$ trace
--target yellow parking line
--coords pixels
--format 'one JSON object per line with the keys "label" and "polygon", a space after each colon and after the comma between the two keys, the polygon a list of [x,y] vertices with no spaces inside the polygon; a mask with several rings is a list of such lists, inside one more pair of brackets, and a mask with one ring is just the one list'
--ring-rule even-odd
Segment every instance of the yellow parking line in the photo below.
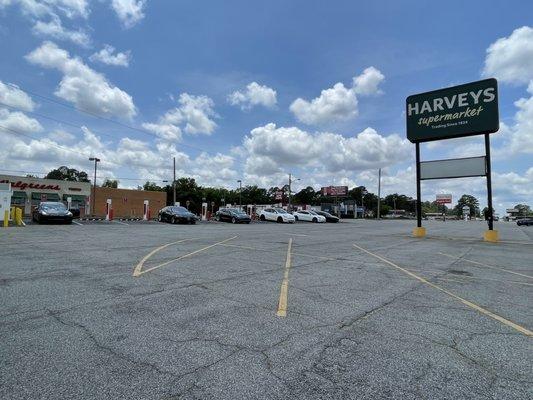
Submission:
{"label": "yellow parking line", "polygon": [[291,259],[292,237],[289,240],[288,246],[285,266],[284,277],[281,286],[279,301],[278,305],[277,316],[281,317],[285,317],[287,312],[288,290],[288,284],[289,272],[291,265]]}
{"label": "yellow parking line", "polygon": [[354,247],[370,255],[395,268],[417,280],[430,286],[438,290],[459,301],[465,305],[508,326],[527,336],[533,336],[533,332],[515,323],[489,311],[476,304],[469,301],[417,275],[393,263],[377,254],[371,252],[353,243]]}
{"label": "yellow parking line", "polygon": [[479,262],[471,260],[465,259],[464,258],[451,255],[445,253],[439,252],[438,254],[444,255],[444,256],[455,259],[464,261],[469,263],[478,265],[494,269],[503,271],[508,273],[525,277],[532,279],[533,279],[533,276],[528,275],[512,271],[499,267],[494,266]]}
{"label": "yellow parking line", "polygon": [[138,277],[139,276],[146,273],[162,267],[174,262],[175,262],[199,253],[226,242],[234,239],[238,237],[239,236],[234,236],[232,237],[224,240],[197,250],[174,259],[167,261],[158,265],[142,271],[141,272],[140,268],[136,276],[134,271],[134,276]]}
{"label": "yellow parking line", "polygon": [[145,262],[152,256],[156,253],[165,248],[169,246],[187,241],[194,240],[196,239],[194,239],[188,238],[190,239],[184,239],[174,242],[163,245],[153,250],[142,258],[142,259],[136,266],[133,273],[133,276],[136,277],[140,276],[142,273],[142,268]]}

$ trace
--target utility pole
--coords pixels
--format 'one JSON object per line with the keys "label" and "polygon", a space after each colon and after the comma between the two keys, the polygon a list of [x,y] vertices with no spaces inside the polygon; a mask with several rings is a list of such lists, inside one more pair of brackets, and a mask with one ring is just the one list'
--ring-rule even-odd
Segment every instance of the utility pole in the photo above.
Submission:
{"label": "utility pole", "polygon": [[92,204],[92,214],[94,217],[95,213],[96,195],[96,183],[97,167],[97,163],[101,161],[99,158],[95,157],[91,157],[90,159],[89,157],[89,161],[94,161],[94,180],[93,185]]}
{"label": "utility pole", "polygon": [[237,182],[239,183],[239,208],[241,212],[242,210],[242,180],[238,180]]}
{"label": "utility pole", "polygon": [[377,219],[380,219],[380,205],[381,197],[380,199],[381,185],[381,168],[379,168],[378,173],[378,195],[377,214]]}
{"label": "utility pole", "polygon": [[[292,175],[293,174],[289,173],[289,177],[288,194],[288,210],[290,213],[291,209],[291,193]],[[301,178],[297,178],[296,181],[299,181],[300,179]]]}
{"label": "utility pole", "polygon": [[173,182],[172,186],[173,192],[173,206],[175,206],[176,202],[176,160],[174,156],[173,161]]}

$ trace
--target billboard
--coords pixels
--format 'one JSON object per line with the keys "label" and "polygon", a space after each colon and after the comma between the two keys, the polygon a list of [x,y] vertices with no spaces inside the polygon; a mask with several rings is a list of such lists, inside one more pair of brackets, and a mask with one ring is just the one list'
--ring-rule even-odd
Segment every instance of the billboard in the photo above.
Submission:
{"label": "billboard", "polygon": [[450,194],[437,194],[436,197],[436,203],[439,204],[451,204],[452,202],[452,195]]}
{"label": "billboard", "polygon": [[486,159],[485,155],[480,157],[476,157],[453,159],[420,162],[420,179],[423,180],[433,179],[454,178],[466,177],[485,176],[486,174]]}
{"label": "billboard", "polygon": [[406,111],[407,139],[413,143],[467,136],[497,132],[499,128],[498,95],[497,80],[492,78],[452,87],[409,96],[406,100]]}
{"label": "billboard", "polygon": [[348,187],[346,186],[330,186],[326,187],[321,187],[322,195],[327,196],[347,196],[348,192]]}

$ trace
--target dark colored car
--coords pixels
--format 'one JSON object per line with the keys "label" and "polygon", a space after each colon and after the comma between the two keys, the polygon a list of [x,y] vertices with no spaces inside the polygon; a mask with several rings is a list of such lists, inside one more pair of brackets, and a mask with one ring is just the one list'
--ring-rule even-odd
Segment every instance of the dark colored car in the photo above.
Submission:
{"label": "dark colored car", "polygon": [[333,223],[339,222],[339,218],[327,212],[323,211],[314,211],[318,214],[325,217],[326,218],[326,222]]}
{"label": "dark colored car", "polygon": [[41,202],[37,208],[32,211],[32,220],[38,223],[53,222],[61,222],[65,223],[70,224],[72,223],[73,215],[66,207],[62,202]]}
{"label": "dark colored car", "polygon": [[218,221],[225,221],[235,223],[245,223],[249,224],[251,222],[251,218],[243,211],[236,208],[221,208],[216,212],[215,219]]}
{"label": "dark colored car", "polygon": [[533,218],[523,218],[525,219],[520,219],[516,221],[517,225],[520,226],[528,226],[533,225]]}
{"label": "dark colored car", "polygon": [[180,206],[167,206],[160,210],[158,216],[158,222],[169,222],[174,224],[178,223],[191,224],[195,224],[199,218],[197,216],[189,211],[185,208]]}

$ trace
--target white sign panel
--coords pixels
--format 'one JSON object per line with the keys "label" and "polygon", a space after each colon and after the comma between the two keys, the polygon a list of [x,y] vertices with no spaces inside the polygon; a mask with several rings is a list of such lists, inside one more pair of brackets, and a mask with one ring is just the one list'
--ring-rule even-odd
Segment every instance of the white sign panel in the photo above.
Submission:
{"label": "white sign panel", "polygon": [[450,194],[437,194],[436,197],[436,202],[440,204],[447,204],[452,203],[452,195]]}
{"label": "white sign panel", "polygon": [[420,180],[468,177],[482,176],[486,176],[486,159],[485,155],[480,157],[464,158],[456,159],[429,161],[420,163]]}

